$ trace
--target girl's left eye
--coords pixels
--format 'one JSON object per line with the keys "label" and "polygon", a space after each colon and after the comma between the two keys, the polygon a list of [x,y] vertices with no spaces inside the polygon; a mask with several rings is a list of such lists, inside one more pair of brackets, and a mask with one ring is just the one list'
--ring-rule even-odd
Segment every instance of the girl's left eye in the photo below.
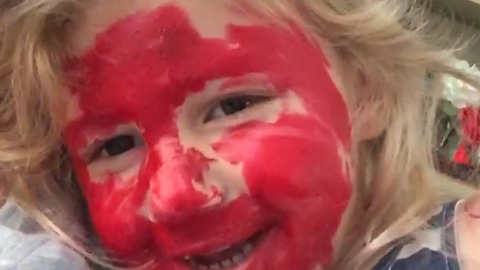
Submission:
{"label": "girl's left eye", "polygon": [[211,109],[207,115],[204,121],[205,123],[211,121],[224,117],[236,114],[249,108],[260,103],[262,103],[272,99],[272,97],[266,96],[249,96],[246,95],[242,96],[238,96],[226,98],[222,100]]}

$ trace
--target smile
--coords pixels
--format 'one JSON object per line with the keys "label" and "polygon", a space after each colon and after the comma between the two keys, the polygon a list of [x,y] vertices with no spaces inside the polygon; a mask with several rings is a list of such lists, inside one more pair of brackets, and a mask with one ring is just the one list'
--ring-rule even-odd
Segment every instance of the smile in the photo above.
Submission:
{"label": "smile", "polygon": [[262,240],[269,230],[264,230],[256,233],[246,240],[226,246],[220,248],[216,251],[208,254],[199,254],[186,256],[180,260],[192,269],[197,270],[215,270],[232,269],[247,261],[252,254],[254,250]]}

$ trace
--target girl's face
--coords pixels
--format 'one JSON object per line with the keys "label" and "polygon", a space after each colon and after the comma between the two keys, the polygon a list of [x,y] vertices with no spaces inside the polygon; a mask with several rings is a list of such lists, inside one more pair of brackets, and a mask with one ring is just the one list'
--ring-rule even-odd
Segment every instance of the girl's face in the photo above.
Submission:
{"label": "girl's face", "polygon": [[331,76],[335,77],[335,62],[324,54],[325,47],[316,44],[295,27],[289,30],[271,25],[258,25],[227,9],[221,1],[100,0],[88,11],[74,39],[77,55],[67,64],[70,77],[68,124],[63,133],[89,208],[91,219],[105,249],[127,267],[152,262],[149,269],[165,270],[214,269],[279,270],[313,270],[329,263],[332,253],[332,240],[351,194],[348,160],[351,128],[346,105]]}

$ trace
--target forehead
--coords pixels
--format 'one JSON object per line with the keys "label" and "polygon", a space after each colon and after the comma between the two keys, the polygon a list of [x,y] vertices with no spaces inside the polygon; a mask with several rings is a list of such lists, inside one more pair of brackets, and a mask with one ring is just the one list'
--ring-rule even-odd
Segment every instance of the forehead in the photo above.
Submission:
{"label": "forehead", "polygon": [[97,35],[108,29],[108,27],[124,18],[142,11],[146,11],[153,10],[164,5],[169,5],[173,4],[183,10],[187,14],[192,25],[199,34],[205,38],[222,38],[225,34],[225,26],[228,24],[245,25],[250,23],[246,17],[236,12],[233,12],[228,6],[227,1],[214,0],[204,1],[180,0],[92,0],[86,8],[82,18],[80,18],[78,26],[72,35],[70,43],[76,54],[81,54],[93,46],[96,40]]}

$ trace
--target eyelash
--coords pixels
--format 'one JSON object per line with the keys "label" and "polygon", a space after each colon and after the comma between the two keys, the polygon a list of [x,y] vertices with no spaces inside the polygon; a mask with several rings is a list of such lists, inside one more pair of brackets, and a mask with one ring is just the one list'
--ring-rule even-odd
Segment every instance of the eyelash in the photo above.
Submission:
{"label": "eyelash", "polygon": [[[221,100],[209,110],[204,120],[204,123],[214,121],[220,118],[227,117],[231,116],[246,110],[256,105],[270,101],[274,97],[263,95],[239,95],[225,98]],[[223,113],[225,115],[218,115]]]}

